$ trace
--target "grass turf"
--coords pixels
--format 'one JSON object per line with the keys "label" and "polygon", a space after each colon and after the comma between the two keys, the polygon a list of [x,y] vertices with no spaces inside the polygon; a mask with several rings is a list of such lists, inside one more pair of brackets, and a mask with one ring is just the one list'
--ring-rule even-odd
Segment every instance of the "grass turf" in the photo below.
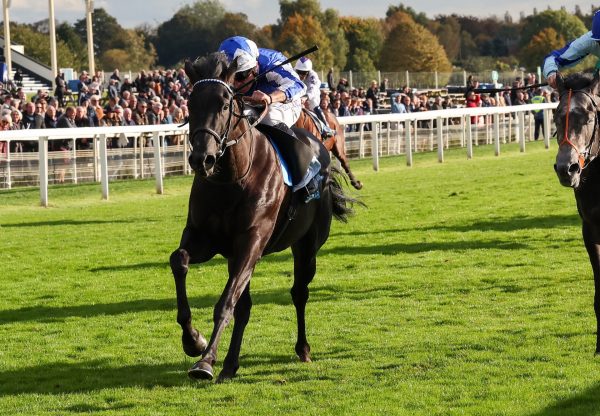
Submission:
{"label": "grass turf", "polygon": [[[99,184],[50,188],[50,208],[40,208],[37,189],[18,189],[0,193],[0,250],[2,261],[0,312],[0,414],[18,415],[95,414],[99,415],[280,414],[325,415],[353,414],[444,415],[591,415],[600,413],[599,360],[593,356],[595,333],[591,271],[580,236],[580,224],[571,190],[560,187],[552,169],[554,153],[534,142],[521,154],[516,145],[503,146],[501,157],[494,157],[492,147],[476,147],[474,160],[466,160],[464,149],[447,152],[441,165],[434,153],[416,154],[413,168],[406,167],[404,158],[382,158],[380,172],[372,172],[370,160],[352,161],[352,167],[366,186],[359,194],[369,208],[359,208],[348,224],[334,223],[331,237],[321,251],[307,309],[307,326],[314,362],[305,365],[294,358],[295,315],[289,294],[292,266],[290,250],[262,259],[252,280],[253,310],[244,340],[237,379],[220,385],[188,380],[186,370],[195,362],[181,351],[173,282],[167,256],[177,246],[185,217],[191,177],[167,178],[164,195],[155,195],[153,181],[112,182],[110,201],[101,201]],[[188,276],[188,293],[196,327],[209,336],[213,306],[225,284],[226,264],[221,257],[206,264],[192,267]],[[219,348],[221,361],[229,343],[230,327]]]}

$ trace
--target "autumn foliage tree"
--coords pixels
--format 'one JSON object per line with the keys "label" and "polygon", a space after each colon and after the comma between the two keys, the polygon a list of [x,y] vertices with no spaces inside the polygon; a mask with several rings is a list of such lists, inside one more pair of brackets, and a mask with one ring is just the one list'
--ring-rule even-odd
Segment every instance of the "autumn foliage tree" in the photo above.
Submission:
{"label": "autumn foliage tree", "polygon": [[542,62],[545,56],[552,50],[560,48],[565,44],[565,39],[557,33],[555,29],[551,28],[545,28],[531,38],[530,42],[520,51],[520,63],[527,68],[533,70],[538,66],[542,66]]}
{"label": "autumn foliage tree", "polygon": [[371,71],[376,68],[376,64],[379,60],[379,56],[383,45],[384,38],[381,20],[372,18],[340,17],[340,25],[345,34],[349,47],[348,58],[345,69],[356,71]]}
{"label": "autumn foliage tree", "polygon": [[[287,53],[291,54],[290,45],[284,45],[290,41],[289,36],[295,32],[315,29],[314,34],[304,33],[292,37],[312,38],[311,42],[297,40],[293,42],[295,48],[303,46],[309,47],[315,44],[319,47],[319,52],[311,56],[317,68],[324,69],[332,65],[341,68],[345,67],[348,50],[348,43],[339,23],[339,13],[333,9],[322,11],[319,0],[280,0],[280,19],[277,25],[273,26],[273,35],[276,41],[276,46],[285,49]],[[298,23],[298,17],[307,20],[299,28],[289,27]],[[296,48],[293,53],[300,52]]]}
{"label": "autumn foliage tree", "polygon": [[[546,28],[552,28],[566,40],[572,40],[587,32],[586,25],[576,16],[569,13],[565,10],[545,10],[545,11],[525,18],[523,24],[523,29],[521,33],[521,39],[520,43],[521,47],[529,44],[533,37],[537,35]],[[553,49],[546,46],[545,50],[549,51]]]}
{"label": "autumn foliage tree", "polygon": [[392,72],[404,70],[419,72],[449,72],[452,68],[444,50],[435,36],[424,27],[416,23],[407,13],[398,12],[392,17],[396,23],[385,40],[379,64],[379,69]]}
{"label": "autumn foliage tree", "polygon": [[320,50],[311,56],[313,64],[316,68],[326,68],[334,65],[333,58],[329,41],[322,28],[319,21],[312,16],[308,16],[304,17],[298,14],[294,14],[287,19],[276,45],[285,55],[289,56],[293,55],[314,45],[319,45]]}
{"label": "autumn foliage tree", "polygon": [[[36,60],[49,66],[51,61],[50,56],[50,38],[48,33],[43,33],[35,29],[30,25],[10,22],[11,37],[11,41],[17,44],[24,45],[25,53]],[[78,68],[79,64],[79,60],[73,53],[65,42],[58,38],[57,43],[57,57],[58,61],[62,67],[69,67]]]}
{"label": "autumn foliage tree", "polygon": [[125,29],[123,34],[124,38],[124,47],[120,48],[114,48],[104,51],[100,57],[99,66],[105,70],[110,71],[116,69],[136,71],[153,67],[155,64],[157,55],[153,46],[146,47],[143,35],[131,29]]}

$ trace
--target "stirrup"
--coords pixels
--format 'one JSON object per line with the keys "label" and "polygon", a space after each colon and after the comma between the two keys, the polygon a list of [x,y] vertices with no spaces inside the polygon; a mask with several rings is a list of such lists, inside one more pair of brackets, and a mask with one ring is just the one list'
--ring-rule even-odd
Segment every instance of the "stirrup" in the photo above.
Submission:
{"label": "stirrup", "polygon": [[304,201],[306,203],[310,202],[311,200],[315,200],[320,198],[319,184],[322,179],[321,175],[318,174],[308,182],[304,188],[307,194]]}
{"label": "stirrup", "polygon": [[307,195],[307,196],[304,201],[306,203],[308,203],[313,200],[317,200],[320,199],[320,193],[317,189],[317,191],[311,194]]}

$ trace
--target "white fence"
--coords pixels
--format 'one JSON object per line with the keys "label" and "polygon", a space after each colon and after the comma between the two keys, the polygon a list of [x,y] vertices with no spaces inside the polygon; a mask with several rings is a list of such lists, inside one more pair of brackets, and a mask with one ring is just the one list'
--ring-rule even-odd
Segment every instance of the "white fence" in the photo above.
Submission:
{"label": "white fence", "polygon": [[[189,152],[188,127],[173,125],[142,126],[64,129],[22,130],[0,132],[0,142],[8,142],[8,152],[0,154],[0,190],[23,186],[39,186],[41,205],[48,206],[48,185],[66,183],[100,182],[103,199],[109,199],[109,181],[118,179],[155,177],[157,193],[163,193],[163,176],[192,173],[187,162]],[[346,149],[350,158],[372,157],[374,170],[379,170],[379,156],[406,154],[406,164],[411,166],[414,152],[437,150],[440,163],[444,161],[444,150],[453,147],[464,147],[468,158],[473,158],[473,147],[482,144],[494,144],[495,154],[499,156],[502,144],[517,141],[524,152],[526,141],[533,140],[533,123],[532,110],[544,110],[544,141],[548,148],[552,121],[551,110],[557,107],[555,103],[504,107],[466,108],[403,114],[385,114],[339,118],[340,124],[347,126]],[[17,143],[34,145],[38,151],[24,152],[10,151]],[[82,137],[90,143],[89,149],[81,149]],[[62,150],[49,150],[49,142],[55,149],[60,141]]]}
{"label": "white fence", "polygon": [[[407,165],[412,166],[412,154],[418,151],[433,151],[437,149],[439,162],[443,162],[444,150],[450,147],[466,147],[467,158],[473,158],[473,145],[486,144],[494,144],[495,154],[500,155],[500,145],[514,141],[518,141],[524,153],[526,140],[534,140],[533,110],[540,110],[544,112],[544,142],[548,149],[552,120],[552,110],[557,107],[557,103],[531,104],[519,106],[465,108],[398,114],[381,114],[377,115],[344,117],[339,119],[341,125],[355,125],[358,133],[358,158],[367,156],[367,145],[370,145],[370,154],[373,158],[373,166],[376,171],[379,167],[379,155],[406,154]],[[365,133],[365,128],[369,124],[371,127],[370,142]],[[485,134],[484,140],[479,140],[478,133]],[[351,138],[352,134],[346,134]],[[348,150],[352,151],[352,146]]]}

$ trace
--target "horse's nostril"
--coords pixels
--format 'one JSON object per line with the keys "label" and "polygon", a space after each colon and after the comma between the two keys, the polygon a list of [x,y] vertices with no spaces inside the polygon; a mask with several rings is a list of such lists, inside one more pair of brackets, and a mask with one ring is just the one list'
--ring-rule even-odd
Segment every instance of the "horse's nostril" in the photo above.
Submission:
{"label": "horse's nostril", "polygon": [[206,170],[207,168],[207,170],[213,167],[216,162],[216,159],[214,155],[208,155],[205,157],[204,164]]}
{"label": "horse's nostril", "polygon": [[574,163],[570,165],[568,171],[569,174],[572,175],[580,172],[580,167],[578,163]]}
{"label": "horse's nostril", "polygon": [[554,167],[555,172],[558,172],[557,164],[555,162]]}

